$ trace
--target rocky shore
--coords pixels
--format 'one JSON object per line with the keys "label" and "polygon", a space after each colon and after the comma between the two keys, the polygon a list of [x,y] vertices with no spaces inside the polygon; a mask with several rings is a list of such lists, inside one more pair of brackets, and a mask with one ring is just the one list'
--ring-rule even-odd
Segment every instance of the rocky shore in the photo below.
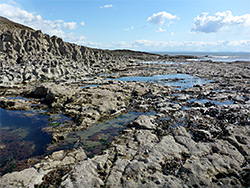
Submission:
{"label": "rocky shore", "polygon": [[[53,152],[39,159],[31,157],[23,161],[24,165],[8,173],[3,173],[0,179],[0,187],[132,187],[249,187],[250,171],[250,62],[203,62],[186,60],[195,57],[171,56],[124,50],[115,51],[95,49],[64,42],[58,37],[51,37],[43,33],[12,22],[0,17],[1,28],[0,33],[0,109],[15,111],[21,111],[42,110],[51,120],[54,114],[62,114],[72,119],[73,123],[53,124],[42,129],[51,135],[51,141],[46,150],[54,149],[63,142],[67,142],[69,134],[79,131],[88,131],[95,123],[107,122],[131,111],[142,113],[118,130],[121,132],[97,152],[90,151],[80,145],[81,141],[77,140],[75,149],[67,149]],[[1,143],[0,148],[0,153],[8,153],[8,146]],[[135,77],[134,81],[123,81],[123,77],[128,78]],[[152,81],[154,75],[158,75],[161,79]],[[167,75],[163,79],[159,75]],[[145,82],[146,77],[149,81]]]}

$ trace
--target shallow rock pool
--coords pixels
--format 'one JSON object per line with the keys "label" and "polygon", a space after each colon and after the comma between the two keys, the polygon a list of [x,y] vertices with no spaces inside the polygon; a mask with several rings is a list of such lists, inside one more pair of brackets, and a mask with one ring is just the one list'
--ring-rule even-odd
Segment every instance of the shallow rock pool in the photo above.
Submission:
{"label": "shallow rock pool", "polygon": [[45,115],[46,111],[42,110],[18,111],[13,111],[7,110],[0,108],[0,165],[1,169],[0,174],[10,171],[14,170],[16,167],[16,163],[21,160],[27,159],[34,156],[38,156],[46,154],[46,149],[51,140],[51,135],[41,130],[46,127],[57,126],[70,119],[71,118],[66,117],[61,114],[55,115]]}
{"label": "shallow rock pool", "polygon": [[80,86],[80,88],[87,88],[94,87],[98,87],[100,85],[93,84],[89,84],[91,85]]}
{"label": "shallow rock pool", "polygon": [[141,76],[123,77],[117,78],[113,80],[128,81],[134,81],[151,82],[158,83],[164,85],[168,85],[176,87],[176,89],[181,90],[186,88],[190,88],[196,85],[203,85],[212,81],[200,78],[199,77],[186,74],[167,74],[165,75],[156,75],[147,77]]}
{"label": "shallow rock pool", "polygon": [[143,61],[139,63],[155,64],[160,64],[173,65],[182,64],[186,64],[189,62],[180,62],[166,61]]}
{"label": "shallow rock pool", "polygon": [[71,149],[81,147],[83,147],[89,157],[99,153],[112,141],[114,137],[119,135],[120,131],[124,129],[126,125],[136,119],[138,116],[143,115],[151,115],[156,113],[153,111],[144,113],[142,112],[129,111],[131,112],[126,113],[108,121],[100,123],[97,123],[93,125],[86,130],[82,131],[78,131],[71,133],[66,137],[64,141],[55,144],[51,146],[51,150],[53,147],[53,150],[58,149]]}

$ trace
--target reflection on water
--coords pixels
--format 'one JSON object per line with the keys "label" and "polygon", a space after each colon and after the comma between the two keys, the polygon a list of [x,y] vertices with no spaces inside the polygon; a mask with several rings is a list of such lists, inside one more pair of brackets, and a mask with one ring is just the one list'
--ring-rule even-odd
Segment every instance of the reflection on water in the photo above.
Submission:
{"label": "reflection on water", "polygon": [[186,101],[190,103],[197,101],[195,102],[199,102],[203,104],[208,103],[210,103],[221,106],[222,105],[229,105],[234,104],[234,102],[230,100],[222,101],[217,101],[205,99],[200,99],[192,98],[194,99],[190,99],[189,101]]}
{"label": "reflection on water", "polygon": [[240,57],[242,56],[204,56],[198,59],[189,59],[187,60],[194,61],[205,61],[220,62],[229,62],[242,61],[246,61],[244,62],[250,61],[250,56]]}
{"label": "reflection on water", "polygon": [[108,146],[106,145],[111,142],[113,138],[119,134],[121,130],[125,128],[125,124],[126,125],[135,119],[142,114],[149,115],[155,114],[155,112],[147,112],[149,113],[137,112],[132,111],[125,114],[119,116],[114,119],[107,121],[103,123],[97,123],[88,128],[87,130],[74,132],[69,134],[64,141],[58,144],[59,145],[55,144],[54,147],[58,149],[70,149],[79,147],[83,147],[86,152],[88,156],[91,156],[99,153]]}
{"label": "reflection on water", "polygon": [[[42,131],[43,128],[48,127],[52,127],[69,126],[71,119],[64,116],[62,114],[50,116],[41,114],[45,111],[9,111],[0,108],[0,165],[1,169],[0,173],[6,172],[6,168],[16,163],[17,161],[29,158],[33,156],[46,154],[46,148],[50,141],[51,140],[50,135]],[[156,113],[154,112],[143,113],[131,111],[118,117],[103,123],[97,123],[86,130],[71,133],[61,142],[50,145],[48,153],[49,152],[62,149],[71,149],[79,147],[83,147],[89,156],[91,156],[101,152],[112,141],[113,137],[118,135],[121,130],[124,129],[127,124],[142,114],[148,115]],[[143,77],[139,76],[133,77],[121,77],[114,80],[127,81],[141,81],[158,83],[164,85],[169,85],[177,87],[177,89],[181,89],[193,87],[195,85],[202,85],[211,81],[185,74],[168,74],[166,75],[156,75],[149,77]],[[92,87],[98,87],[98,85],[86,85],[81,88]],[[12,99],[21,99],[26,100],[26,98],[16,97]],[[182,123],[178,121],[178,125]]]}
{"label": "reflection on water", "polygon": [[162,64],[171,65],[182,64],[186,64],[189,62],[181,62],[167,61],[143,61],[139,63],[155,64]]}
{"label": "reflection on water", "polygon": [[5,97],[8,99],[18,99],[26,101],[30,100],[29,99],[21,96],[16,96],[18,97]]}
{"label": "reflection on water", "polygon": [[91,84],[90,85],[80,86],[80,88],[85,88],[94,87],[98,87],[100,85]]}
{"label": "reflection on water", "polygon": [[41,128],[46,125],[48,117],[43,115],[37,114],[32,111],[11,111],[5,110],[0,108],[0,114],[1,118],[0,125],[0,133],[1,138],[0,141],[1,145],[0,146],[0,162],[1,168],[6,165],[11,164],[16,162],[14,161],[25,159],[37,155],[43,155],[45,147],[50,141],[50,136],[46,133],[41,131]]}
{"label": "reflection on water", "polygon": [[17,161],[23,160],[31,157],[45,154],[46,150],[46,147],[49,143],[51,139],[51,135],[47,133],[42,131],[43,127],[50,126],[53,122],[57,122],[57,125],[63,123],[68,118],[60,114],[50,116],[41,114],[47,112],[43,110],[21,111],[11,111],[0,108],[0,168],[1,166],[0,174],[6,172],[11,166],[15,165]]}
{"label": "reflection on water", "polygon": [[114,80],[127,81],[136,81],[149,82],[153,82],[158,83],[164,85],[168,85],[176,87],[176,89],[182,90],[182,89],[194,87],[192,86],[197,85],[202,85],[210,82],[210,80],[206,80],[198,77],[186,74],[168,74],[164,75],[156,75],[148,77],[139,76],[129,77],[121,77]]}

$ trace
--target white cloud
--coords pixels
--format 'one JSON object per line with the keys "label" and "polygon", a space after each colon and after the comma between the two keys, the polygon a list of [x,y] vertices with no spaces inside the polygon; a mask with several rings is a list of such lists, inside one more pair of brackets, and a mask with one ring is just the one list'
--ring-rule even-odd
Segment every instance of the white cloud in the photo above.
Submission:
{"label": "white cloud", "polygon": [[104,45],[103,43],[88,41],[84,41],[80,44],[83,45],[94,48],[99,48],[97,49],[103,48],[104,49],[105,48],[106,49],[111,47],[108,45]]}
{"label": "white cloud", "polygon": [[12,4],[13,5],[17,5],[17,3],[13,0],[1,0],[1,3]]}
{"label": "white cloud", "polygon": [[[63,29],[69,30],[73,30],[77,28],[77,23],[73,22],[66,22],[62,20],[44,20],[40,15],[36,15],[33,13],[31,13],[18,7],[12,3],[14,5],[3,3],[1,4],[0,5],[0,10],[1,16],[5,17],[11,20],[30,27],[36,30],[41,30],[45,33],[52,35],[55,35],[62,38],[67,41],[72,42],[77,41],[76,38],[73,33],[66,33]],[[84,36],[79,36],[81,42],[84,38]]]}
{"label": "white cloud", "polygon": [[170,35],[173,36],[174,36],[174,32],[171,32]]}
{"label": "white cloud", "polygon": [[155,32],[166,32],[167,30],[160,27],[159,27],[157,31]]}
{"label": "white cloud", "polygon": [[167,12],[163,11],[164,12],[159,12],[154,14],[150,17],[148,17],[147,21],[157,25],[163,25],[166,21],[167,20],[172,20],[177,19],[179,18],[175,15],[173,15]]}
{"label": "white cloud", "polygon": [[134,27],[132,26],[129,28],[125,28],[124,31],[129,31],[134,29]]}
{"label": "white cloud", "polygon": [[130,49],[134,50],[153,51],[224,51],[249,51],[250,47],[250,40],[230,41],[212,41],[208,42],[198,41],[186,41],[182,42],[170,41],[160,41],[140,40],[136,40],[134,41],[128,41],[112,42],[107,44],[91,42],[85,42],[84,44],[92,47],[114,49]]}
{"label": "white cloud", "polygon": [[80,36],[75,36],[73,32],[70,33],[66,35],[65,34],[64,40],[72,42],[77,44],[81,44],[85,42],[86,38],[86,37],[82,35]]}
{"label": "white cloud", "polygon": [[75,30],[77,27],[77,23],[75,22],[64,22],[63,25],[64,28],[70,30]]}
{"label": "white cloud", "polygon": [[85,26],[85,22],[83,20],[80,24],[80,25]]}
{"label": "white cloud", "polygon": [[217,12],[214,16],[210,16],[208,14],[210,13],[202,13],[195,18],[194,17],[194,22],[195,22],[192,28],[192,31],[202,33],[208,33],[217,32],[221,30],[225,29],[231,26],[250,26],[250,14],[246,14],[241,16],[233,16],[231,11],[226,11],[224,12]]}
{"label": "white cloud", "polygon": [[112,4],[108,4],[100,7],[101,9],[104,8],[112,8],[114,6]]}

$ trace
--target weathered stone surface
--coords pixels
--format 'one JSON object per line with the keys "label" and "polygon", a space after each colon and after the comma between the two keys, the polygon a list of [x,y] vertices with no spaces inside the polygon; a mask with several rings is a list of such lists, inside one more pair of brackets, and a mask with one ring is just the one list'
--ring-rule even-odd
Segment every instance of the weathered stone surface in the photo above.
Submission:
{"label": "weathered stone surface", "polygon": [[62,178],[64,179],[64,180],[61,185],[66,188],[82,187],[82,186],[91,188],[92,187],[100,187],[105,184],[103,182],[99,177],[99,176],[97,172],[97,168],[96,167],[91,160],[86,160],[77,165],[69,174]]}
{"label": "weathered stone surface", "polygon": [[30,168],[17,172],[10,173],[5,175],[0,178],[0,183],[1,187],[29,187],[31,188],[35,186],[33,185],[40,185],[43,181],[45,176],[52,171],[66,167],[71,167],[75,165],[76,163],[86,159],[87,158],[85,152],[81,149],[77,149],[79,150],[74,150],[70,152],[68,151],[63,151],[63,150],[52,153],[50,156],[46,156],[41,162],[37,164],[32,168]]}
{"label": "weathered stone surface", "polygon": [[4,175],[1,179],[0,177],[0,183],[1,187],[6,188],[23,187],[27,187],[31,188],[34,187],[35,184],[40,184],[38,183],[42,182],[42,178],[45,173],[46,172],[39,172],[34,168],[29,168],[19,172],[12,172],[14,173]]}
{"label": "weathered stone surface", "polygon": [[[52,140],[60,142],[70,132],[88,128],[99,120],[103,121],[113,118],[132,109],[141,112],[151,112],[156,115],[141,115],[127,125],[120,135],[111,142],[106,150],[101,154],[88,159],[82,147],[71,151],[57,151],[46,157],[33,167],[17,172],[6,174],[0,178],[1,187],[32,187],[36,186],[87,187],[249,187],[250,135],[250,73],[249,62],[220,63],[208,62],[192,62],[186,63],[185,56],[173,57],[123,50],[100,50],[63,42],[61,38],[45,35],[40,31],[36,31],[19,26],[18,29],[6,28],[0,31],[0,66],[1,70],[0,81],[0,100],[1,108],[12,110],[32,110],[37,104],[42,110],[44,105],[50,113],[62,113],[73,118],[74,123],[69,126],[52,127],[44,130],[52,133]],[[148,76],[181,73],[213,80],[205,85],[200,84],[193,87],[175,89],[168,85],[168,79],[165,85],[137,81],[125,82],[111,79],[128,76]],[[137,61],[163,61],[173,60],[174,64],[141,63]],[[29,97],[28,99],[8,98],[13,96]],[[51,181],[56,178],[56,184]]]}
{"label": "weathered stone surface", "polygon": [[[122,69],[136,60],[151,59],[158,59],[162,56],[154,54],[146,54],[139,52],[117,50],[113,51],[94,49],[83,46],[78,46],[74,44],[64,42],[62,39],[55,36],[51,37],[39,31],[35,31],[32,29],[10,21],[4,18],[1,18],[1,22],[0,37],[1,38],[0,45],[0,52],[4,54],[6,59],[1,67],[2,69],[0,84],[5,85],[10,85],[9,80],[13,83],[28,82],[32,81],[55,80],[62,81],[70,79],[80,79],[89,74],[94,74],[109,71],[113,69]],[[134,93],[140,93],[145,91],[140,86],[139,88],[135,88]]]}
{"label": "weathered stone surface", "polygon": [[131,126],[138,127],[136,128],[143,129],[147,129],[151,130],[156,128],[156,125],[152,123],[151,119],[152,121],[154,118],[154,116],[151,117],[143,115],[141,116],[140,116],[135,120]]}

